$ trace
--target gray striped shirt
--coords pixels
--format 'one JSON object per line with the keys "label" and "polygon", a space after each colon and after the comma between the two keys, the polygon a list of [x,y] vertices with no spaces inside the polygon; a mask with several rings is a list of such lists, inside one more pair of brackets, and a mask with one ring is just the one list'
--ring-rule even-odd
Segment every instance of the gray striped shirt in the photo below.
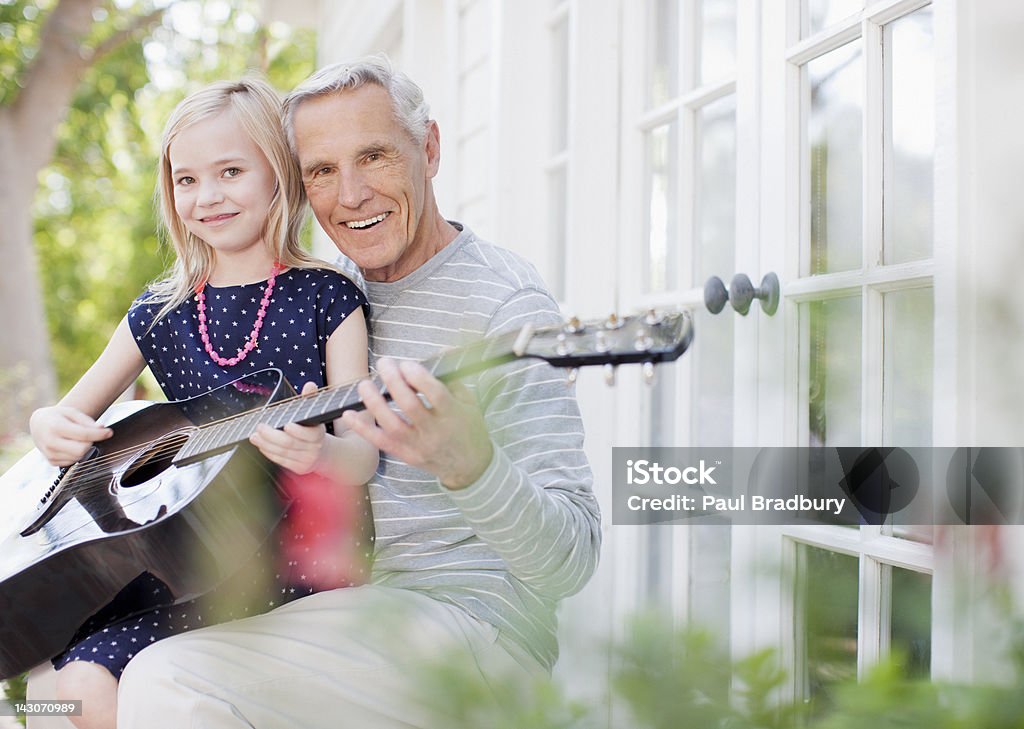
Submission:
{"label": "gray striped shirt", "polygon": [[[596,568],[600,543],[599,510],[591,489],[592,474],[583,449],[583,428],[576,400],[565,373],[538,360],[521,360],[491,369],[464,381],[475,391],[495,446],[493,462],[477,482],[458,492],[445,489],[436,477],[382,453],[380,468],[369,485],[376,537],[373,583],[417,590],[458,606],[498,628],[501,640],[514,642],[549,669],[558,657],[555,608],[559,599],[579,591]],[[540,326],[562,323],[557,307],[534,268],[515,254],[479,239],[468,229],[454,222],[461,232],[456,239],[409,276],[392,283],[364,282],[349,263],[349,274],[365,287],[371,306],[370,333],[371,361],[381,357],[424,360],[448,348],[520,328],[528,321]]]}

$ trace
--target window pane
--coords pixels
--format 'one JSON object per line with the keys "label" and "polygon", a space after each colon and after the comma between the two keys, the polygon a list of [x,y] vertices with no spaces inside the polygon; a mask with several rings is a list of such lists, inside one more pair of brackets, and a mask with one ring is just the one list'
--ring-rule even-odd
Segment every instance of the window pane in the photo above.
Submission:
{"label": "window pane", "polygon": [[[732,445],[733,427],[733,348],[734,316],[713,316],[703,307],[695,312],[695,328],[701,334],[701,346],[693,348],[688,355],[694,358],[694,373],[692,388],[694,402],[692,445],[726,447]],[[727,307],[725,314],[731,313],[731,309]]]}
{"label": "window pane", "polygon": [[891,140],[890,178],[887,183],[885,246],[885,263],[897,263],[930,257],[932,253],[933,223],[933,169],[935,148],[934,69],[934,56],[931,6],[927,6],[885,27],[885,51],[889,74],[891,106],[889,133]]}
{"label": "window pane", "polygon": [[668,524],[650,524],[643,527],[643,539],[645,543],[645,562],[642,574],[643,584],[641,591],[644,601],[644,606],[653,609],[660,608],[668,615],[672,610],[672,584],[674,579],[672,541],[674,525]]}
{"label": "window pane", "polygon": [[675,447],[681,445],[677,437],[676,418],[678,413],[677,402],[677,374],[675,362],[659,364],[654,382],[645,388],[649,418],[650,434],[648,440],[651,447]]}
{"label": "window pane", "polygon": [[702,0],[700,5],[701,25],[700,84],[729,77],[735,74],[736,48],[736,23],[737,5],[736,0]]}
{"label": "window pane", "polygon": [[[643,528],[646,545],[646,561],[644,569],[644,586],[642,591],[648,607],[664,609],[666,613],[671,613],[673,585],[676,577],[673,567],[673,525],[651,524]],[[644,387],[649,430],[648,443],[654,447],[672,447],[680,445],[676,438],[677,396],[677,375],[675,362],[659,365],[656,377],[652,385]]]}
{"label": "window pane", "polygon": [[929,287],[889,293],[884,296],[884,349],[883,394],[884,411],[883,438],[885,444],[906,447],[932,445],[933,355],[933,289]]}
{"label": "window pane", "polygon": [[802,644],[801,677],[803,699],[809,703],[812,716],[819,716],[834,705],[833,687],[838,683],[855,679],[857,674],[858,612],[858,586],[859,566],[857,558],[801,544],[798,555],[798,613],[803,618],[797,627],[798,642]]}
{"label": "window pane", "polygon": [[863,9],[864,4],[863,0],[808,0],[806,7],[805,5],[808,34],[814,34],[845,18],[858,12]]}
{"label": "window pane", "polygon": [[677,162],[678,142],[677,124],[673,123],[656,129],[646,134],[646,195],[647,205],[645,270],[644,274],[645,288],[648,292],[661,291],[674,288],[678,285],[677,269],[678,265],[678,166]]}
{"label": "window pane", "polygon": [[810,230],[811,234],[810,273],[814,274],[855,269],[861,266],[862,169],[863,62],[859,44],[851,43],[808,63],[807,72],[809,88],[808,140],[810,164]]}
{"label": "window pane", "polygon": [[[716,275],[727,281],[734,269],[736,198],[736,141],[735,96],[728,96],[701,109],[697,115],[696,140],[698,176],[695,193],[695,237],[693,286],[700,287],[710,277]],[[694,399],[695,404],[694,443],[703,446],[729,446],[732,442],[733,416],[733,368],[721,366],[733,360],[733,317],[713,317],[702,308],[697,314],[697,325],[701,331],[702,345],[692,351],[695,358]]]}
{"label": "window pane", "polygon": [[700,109],[696,121],[696,146],[698,158],[698,178],[696,188],[695,223],[696,253],[694,285],[701,286],[707,277],[714,275],[727,276],[733,270],[736,217],[736,136],[735,95],[729,95]]}
{"label": "window pane", "polygon": [[646,103],[648,108],[655,107],[679,94],[679,0],[655,0],[649,5],[647,38],[650,39],[648,62]]}
{"label": "window pane", "polygon": [[858,296],[809,303],[802,306],[802,313],[807,319],[809,347],[806,356],[809,446],[857,446],[861,439],[861,300]]}
{"label": "window pane", "polygon": [[[732,530],[725,525],[712,523],[696,524],[688,526],[690,558],[688,622],[699,629],[706,630],[713,636],[718,646],[727,652],[730,644],[730,590],[731,538]],[[727,695],[728,686],[723,686],[723,695]]]}
{"label": "window pane", "polygon": [[892,576],[891,651],[904,661],[906,674],[913,678],[926,678],[930,676],[931,647],[931,594],[932,580],[930,575],[893,567]]}

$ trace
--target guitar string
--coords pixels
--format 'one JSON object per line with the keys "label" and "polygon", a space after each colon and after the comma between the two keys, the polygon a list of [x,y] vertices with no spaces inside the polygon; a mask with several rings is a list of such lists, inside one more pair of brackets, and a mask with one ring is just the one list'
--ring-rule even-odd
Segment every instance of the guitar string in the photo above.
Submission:
{"label": "guitar string", "polygon": [[[263,407],[237,413],[197,426],[186,428],[182,435],[187,435],[185,440],[190,440],[202,432],[206,432],[226,426],[235,421],[258,414],[279,414],[293,403],[313,400],[324,395],[332,395],[344,390],[351,392],[362,380],[368,379],[380,387],[382,383],[375,375],[368,378],[359,378],[318,389],[317,391],[306,395],[299,393],[284,399],[269,403]],[[160,456],[179,448],[176,444],[162,446],[146,452],[146,447],[158,444],[161,439],[166,438],[173,434],[167,433],[159,438],[117,451],[112,451],[97,458],[83,463],[82,466],[104,466],[127,455],[145,452],[156,456]],[[76,475],[88,475],[88,471],[79,471]],[[343,402],[338,404],[343,406],[349,403]],[[435,365],[440,364],[440,357]]]}
{"label": "guitar string", "polygon": [[[238,413],[189,429],[178,438],[169,433],[151,441],[108,453],[89,461],[73,464],[67,469],[74,469],[72,476],[77,480],[91,479],[100,472],[109,475],[107,466],[123,459],[132,454],[147,455],[150,461],[159,460],[166,455],[178,452],[187,443],[203,431],[208,432],[237,420],[270,411],[280,413],[291,404],[337,393],[346,388],[350,394],[362,380],[368,379],[376,384],[381,385],[376,374],[367,378],[360,378],[322,388],[306,395],[299,393],[279,401],[268,403],[263,407]],[[513,342],[519,335],[519,331],[513,331],[460,348],[452,348],[421,363],[432,367],[431,372],[436,373],[438,367],[445,363],[445,359],[457,355],[459,359],[457,365],[442,376],[450,376],[460,368],[471,354],[487,355],[488,348],[493,349],[499,345]],[[533,337],[542,336],[549,331],[558,331],[562,328],[553,326],[536,329]],[[106,489],[109,481],[93,484],[98,489]],[[347,396],[341,404],[343,410],[350,409]],[[161,439],[168,439],[147,452],[146,447],[158,444]],[[78,487],[84,492],[91,491],[87,485]],[[478,361],[487,361],[488,356],[481,356]],[[244,442],[244,438],[234,441],[234,445]],[[496,359],[492,353],[489,359]],[[352,404],[360,402],[357,398]]]}
{"label": "guitar string", "polygon": [[[146,454],[150,460],[158,460],[166,455],[177,452],[184,444],[171,439],[147,452],[146,447],[155,445],[172,434],[164,434],[161,438],[109,453],[81,464],[72,474],[75,479],[86,480],[101,472],[107,473],[107,466],[132,454]],[[204,429],[208,432],[213,429],[255,414],[264,413],[273,407],[278,414],[292,403],[314,399],[325,394],[334,394],[346,388],[351,392],[362,380],[367,379],[381,385],[376,376],[365,378],[359,378],[319,389],[315,392],[304,395],[300,393],[285,399],[267,404],[263,409],[253,409],[204,424],[183,434],[186,443]],[[518,332],[511,332],[465,348],[449,350],[427,361],[433,368],[432,373],[449,357],[454,354],[459,355],[459,365],[475,350],[487,348],[511,339]],[[106,489],[107,483],[95,484],[96,488]],[[80,486],[85,493],[89,491],[89,486]],[[76,464],[70,465],[69,469],[75,469]]]}
{"label": "guitar string", "polygon": [[[174,432],[162,434],[159,438],[105,454],[97,458],[69,466],[68,469],[81,465],[75,472],[75,477],[89,477],[93,471],[102,471],[110,464],[136,453],[149,455],[156,459],[180,449],[181,443],[160,443],[160,440],[177,441]],[[310,401],[325,394],[333,394],[345,388],[352,389],[364,378],[359,378],[348,382],[319,389],[314,393],[303,395],[299,394],[282,400],[269,403],[261,409],[257,408],[229,416],[198,426],[192,426],[181,431],[179,437],[184,438],[184,442],[188,442],[200,432],[205,432],[245,417],[267,411],[267,409],[280,407],[275,413],[279,412],[292,403],[306,400]],[[151,446],[158,446],[150,450],[145,450]]]}

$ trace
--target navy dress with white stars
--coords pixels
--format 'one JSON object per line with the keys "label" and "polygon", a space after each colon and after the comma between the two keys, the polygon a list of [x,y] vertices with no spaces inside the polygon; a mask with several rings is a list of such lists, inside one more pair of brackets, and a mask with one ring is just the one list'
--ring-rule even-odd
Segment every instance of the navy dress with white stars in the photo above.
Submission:
{"label": "navy dress with white stars", "polygon": [[[129,326],[147,363],[168,400],[180,400],[203,394],[252,372],[271,367],[279,368],[297,391],[309,380],[321,387],[326,384],[326,344],[333,331],[360,306],[368,317],[369,307],[363,292],[345,276],[329,269],[292,269],[278,274],[256,347],[237,365],[222,367],[211,360],[199,336],[197,304],[193,296],[150,328],[150,322],[163,306],[151,303],[148,290],[136,300],[128,315]],[[66,650],[52,660],[57,670],[72,661],[88,661],[105,666],[118,680],[128,661],[141,649],[159,639],[215,622],[205,611],[210,602],[191,601],[165,608],[169,591],[157,577],[144,572],[81,628]],[[289,561],[275,571],[289,571],[285,578],[274,574],[274,584],[281,585],[279,598],[265,605],[269,608],[329,587],[345,586],[337,576],[341,574],[353,585],[364,580],[372,544],[372,519],[365,489],[359,487],[351,521],[361,530],[358,561],[350,555],[335,555],[333,560],[323,558],[324,549],[319,546],[320,561]],[[206,287],[207,324],[210,342],[222,357],[233,357],[252,333],[266,281],[240,286]],[[324,513],[324,494],[331,487],[311,477],[304,486],[300,478],[291,473],[292,487],[300,487],[295,500],[279,526],[280,553],[287,556],[309,551],[319,535],[303,534],[297,525],[315,523],[302,515]],[[244,606],[219,618],[244,617],[251,609]],[[303,510],[303,488],[309,502]],[[238,591],[238,583],[223,588]]]}

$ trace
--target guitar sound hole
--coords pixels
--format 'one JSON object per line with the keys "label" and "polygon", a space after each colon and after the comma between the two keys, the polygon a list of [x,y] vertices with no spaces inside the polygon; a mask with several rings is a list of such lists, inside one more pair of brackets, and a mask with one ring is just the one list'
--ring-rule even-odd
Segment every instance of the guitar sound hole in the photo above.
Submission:
{"label": "guitar sound hole", "polygon": [[190,432],[173,432],[156,441],[147,449],[136,457],[129,465],[119,480],[120,486],[129,488],[143,484],[158,476],[170,467],[174,458],[190,436]]}

